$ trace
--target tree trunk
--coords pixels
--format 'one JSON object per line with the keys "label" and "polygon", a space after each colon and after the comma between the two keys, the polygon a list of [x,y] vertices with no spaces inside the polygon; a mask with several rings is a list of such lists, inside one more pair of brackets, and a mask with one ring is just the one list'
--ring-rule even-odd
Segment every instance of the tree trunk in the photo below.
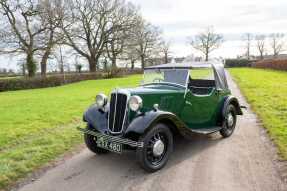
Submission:
{"label": "tree trunk", "polygon": [[64,60],[63,62],[63,56],[61,46],[60,47],[60,71],[62,75],[64,72],[64,62],[63,64]]}
{"label": "tree trunk", "polygon": [[26,53],[26,65],[28,73],[29,78],[30,77],[34,77],[35,75],[36,69],[36,65],[34,61],[33,55],[33,51],[29,51],[27,52]]}
{"label": "tree trunk", "polygon": [[264,57],[263,56],[263,52],[260,52],[260,57],[262,61]]}
{"label": "tree trunk", "polygon": [[43,56],[40,64],[41,66],[41,76],[46,76],[47,65],[47,61],[49,57],[50,53],[50,49],[48,50],[46,50]]}
{"label": "tree trunk", "polygon": [[169,63],[168,62],[168,55],[169,54],[165,53],[165,64]]}
{"label": "tree trunk", "polygon": [[112,62],[112,66],[111,71],[112,75],[116,74],[117,72],[116,59],[114,56],[111,60]]}
{"label": "tree trunk", "polygon": [[131,69],[133,70],[134,69],[134,65],[135,61],[133,60],[131,60]]}
{"label": "tree trunk", "polygon": [[116,62],[116,58],[114,56],[112,59],[112,69],[116,69],[117,67]]}
{"label": "tree trunk", "polygon": [[144,70],[145,64],[145,56],[143,55],[139,56],[141,57],[141,66],[142,70]]}
{"label": "tree trunk", "polygon": [[97,62],[96,58],[93,56],[88,59],[89,65],[89,71],[92,72],[96,72],[96,68]]}
{"label": "tree trunk", "polygon": [[209,55],[208,51],[205,55],[205,61],[208,61],[209,59]]}
{"label": "tree trunk", "polygon": [[104,64],[104,71],[107,71],[107,59],[105,57]]}
{"label": "tree trunk", "polygon": [[208,44],[205,50],[205,61],[208,61],[209,59],[209,49]]}

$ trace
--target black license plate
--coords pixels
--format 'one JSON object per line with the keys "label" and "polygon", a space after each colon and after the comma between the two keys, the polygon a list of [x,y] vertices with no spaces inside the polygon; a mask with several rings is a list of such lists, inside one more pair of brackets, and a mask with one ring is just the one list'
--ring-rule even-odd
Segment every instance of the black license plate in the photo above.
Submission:
{"label": "black license plate", "polygon": [[109,150],[113,152],[120,153],[122,153],[122,144],[109,141],[105,140],[100,138],[100,139],[97,140],[97,146],[107,150]]}

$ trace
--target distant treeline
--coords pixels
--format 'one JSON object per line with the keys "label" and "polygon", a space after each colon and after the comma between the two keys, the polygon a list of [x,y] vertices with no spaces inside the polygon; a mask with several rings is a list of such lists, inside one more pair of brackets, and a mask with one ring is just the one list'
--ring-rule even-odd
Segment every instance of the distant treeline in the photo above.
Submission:
{"label": "distant treeline", "polygon": [[226,59],[225,62],[225,67],[229,68],[234,67],[250,67],[251,65],[251,61],[247,59]]}
{"label": "distant treeline", "polygon": [[[139,8],[130,1],[120,0],[71,0],[67,1],[63,0],[23,0],[19,1],[11,0],[0,0],[1,23],[0,28],[0,52],[8,54],[22,54],[24,58],[19,65],[23,74],[28,73],[28,77],[34,77],[39,69],[43,77],[47,74],[47,66],[52,58],[57,60],[60,70],[64,71],[66,61],[70,55],[76,55],[82,58],[88,63],[89,72],[96,72],[99,68],[112,69],[117,68],[117,60],[127,60],[133,70],[136,61],[140,62],[143,69],[147,63],[147,60],[156,57],[162,57],[166,62],[169,52],[169,43],[165,41],[162,35],[162,30],[144,19]],[[83,64],[75,59],[75,63],[76,68]]]}
{"label": "distant treeline", "polygon": [[256,61],[251,61],[247,59],[226,59],[225,62],[225,67],[229,68],[234,67],[247,67],[264,68],[269,69],[282,70],[287,71],[287,59],[267,59]]}
{"label": "distant treeline", "polygon": [[118,69],[117,72],[104,72],[100,71],[92,73],[74,73],[62,75],[63,74],[49,75],[45,77],[38,76],[40,77],[28,78],[20,77],[0,79],[0,92],[17,90],[30,89],[40,88],[51,87],[59,86],[71,83],[87,80],[103,79],[117,77],[121,77],[127,75],[134,74],[138,74],[142,72],[140,69]]}

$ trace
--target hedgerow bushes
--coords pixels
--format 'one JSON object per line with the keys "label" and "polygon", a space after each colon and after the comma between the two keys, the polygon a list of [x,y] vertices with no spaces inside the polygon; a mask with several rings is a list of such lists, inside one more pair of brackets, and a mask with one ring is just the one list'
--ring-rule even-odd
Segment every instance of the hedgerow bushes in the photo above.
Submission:
{"label": "hedgerow bushes", "polygon": [[245,59],[226,59],[225,62],[225,67],[229,68],[236,67],[249,67],[251,66],[251,62],[249,60]]}
{"label": "hedgerow bushes", "polygon": [[53,87],[80,81],[87,80],[91,80],[109,78],[118,77],[130,74],[134,74],[141,73],[141,70],[119,70],[119,68],[116,72],[112,72],[82,73],[78,73],[62,75],[53,75],[45,77],[24,78],[0,79],[0,92],[5,91],[19,90],[28,89],[42,88],[49,87]]}
{"label": "hedgerow bushes", "polygon": [[268,59],[270,60],[266,60],[258,61],[252,64],[252,67],[261,68],[266,68],[278,70],[283,70],[287,71],[287,59]]}

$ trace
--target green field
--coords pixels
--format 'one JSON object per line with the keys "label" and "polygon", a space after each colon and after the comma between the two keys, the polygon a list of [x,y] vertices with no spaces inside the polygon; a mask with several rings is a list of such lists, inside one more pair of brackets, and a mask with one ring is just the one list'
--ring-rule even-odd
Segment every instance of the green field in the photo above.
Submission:
{"label": "green field", "polygon": [[[0,189],[12,184],[15,181],[47,163],[82,142],[80,133],[75,130],[76,125],[84,125],[81,121],[83,111],[90,104],[94,102],[94,98],[97,93],[102,92],[108,94],[114,87],[126,87],[138,85],[141,79],[141,75],[134,75],[129,77],[104,80],[95,80],[76,83],[59,87],[29,90],[25,90],[0,93],[0,182]],[[243,68],[241,69],[230,69],[231,74],[233,75],[252,107],[262,120],[271,137],[278,146],[281,156],[287,160],[287,72],[257,69]],[[199,71],[198,77],[209,73]]]}
{"label": "green field", "polygon": [[0,186],[0,190],[13,182],[54,159],[59,155],[70,149],[77,144],[82,142],[80,134],[74,129],[78,125],[84,125],[81,122],[83,112],[90,104],[94,102],[95,95],[100,92],[108,94],[114,87],[128,87],[138,85],[141,79],[141,75],[134,75],[129,77],[104,80],[99,80],[85,81],[59,87],[29,90],[25,90],[0,93]]}
{"label": "green field", "polygon": [[229,70],[235,79],[243,93],[246,97],[248,101],[252,106],[252,108],[258,115],[262,120],[264,126],[267,130],[276,145],[278,146],[280,155],[283,159],[287,160],[287,72],[270,70],[257,69],[245,68],[240,69],[231,69]]}

